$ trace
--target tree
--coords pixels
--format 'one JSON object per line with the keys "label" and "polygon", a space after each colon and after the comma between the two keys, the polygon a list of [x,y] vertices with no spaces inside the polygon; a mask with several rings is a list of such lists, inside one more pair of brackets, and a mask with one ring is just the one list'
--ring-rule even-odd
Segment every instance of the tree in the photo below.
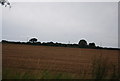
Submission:
{"label": "tree", "polygon": [[9,41],[4,40],[0,41],[3,43],[7,43]]}
{"label": "tree", "polygon": [[80,48],[81,47],[87,47],[87,41],[83,39],[81,40],[80,40],[78,44]]}
{"label": "tree", "polygon": [[8,5],[11,9],[11,5],[9,1],[7,0],[0,0],[0,4],[3,6],[7,7]]}
{"label": "tree", "polygon": [[96,43],[89,43],[89,47],[96,47],[95,44]]}
{"label": "tree", "polygon": [[37,43],[37,39],[36,38],[32,38],[28,41],[31,43]]}

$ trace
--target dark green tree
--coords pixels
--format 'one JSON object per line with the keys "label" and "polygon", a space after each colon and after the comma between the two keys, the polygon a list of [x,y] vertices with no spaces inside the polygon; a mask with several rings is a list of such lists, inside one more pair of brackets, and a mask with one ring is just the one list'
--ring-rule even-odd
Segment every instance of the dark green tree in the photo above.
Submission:
{"label": "dark green tree", "polygon": [[96,43],[89,43],[89,47],[96,47],[95,44]]}
{"label": "dark green tree", "polygon": [[32,38],[28,41],[31,43],[37,43],[37,38]]}
{"label": "dark green tree", "polygon": [[80,40],[78,44],[80,48],[81,47],[87,47],[87,41],[83,39],[81,40]]}

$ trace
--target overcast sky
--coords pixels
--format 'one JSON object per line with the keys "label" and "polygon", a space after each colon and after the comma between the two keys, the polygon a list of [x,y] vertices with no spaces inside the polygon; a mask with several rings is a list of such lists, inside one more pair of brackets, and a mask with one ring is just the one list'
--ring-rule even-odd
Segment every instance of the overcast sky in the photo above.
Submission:
{"label": "overcast sky", "polygon": [[26,2],[14,2],[11,9],[7,8],[3,8],[2,11],[2,20],[2,39],[18,41],[28,41],[31,37],[35,37],[39,39],[39,41],[44,42],[52,41],[55,42],[68,43],[70,40],[70,43],[78,43],[80,39],[85,39],[88,43],[93,42],[95,42],[97,46],[114,47],[118,47],[118,3],[116,2],[36,2],[30,2],[32,3]]}
{"label": "overcast sky", "polygon": [[9,0],[7,1],[14,2],[119,2],[119,0]]}

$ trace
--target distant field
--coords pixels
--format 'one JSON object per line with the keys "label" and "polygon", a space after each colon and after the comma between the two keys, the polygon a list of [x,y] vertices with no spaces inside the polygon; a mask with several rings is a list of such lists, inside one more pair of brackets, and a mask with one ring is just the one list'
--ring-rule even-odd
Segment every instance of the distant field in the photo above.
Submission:
{"label": "distant field", "polygon": [[[2,44],[2,53],[3,71],[3,79],[12,79],[16,77],[16,78],[20,76],[25,75],[25,72],[27,72],[32,75],[34,75],[34,78],[38,79],[41,78],[45,78],[41,76],[45,73],[42,72],[48,72],[46,73],[50,76],[52,75],[54,76],[50,77],[47,78],[51,78],[59,74],[60,76],[63,75],[62,78],[84,78],[84,79],[88,78],[92,78],[92,74],[93,62],[94,61],[100,58],[102,58],[102,61],[105,61],[105,63],[108,63],[104,65],[108,65],[107,68],[108,69],[107,73],[112,77],[110,74],[111,74],[114,72],[114,68],[112,68],[115,64],[115,70],[117,70],[118,66],[118,55],[120,52],[120,50],[114,50],[96,49],[89,49],[75,48],[59,47],[41,46],[28,45],[12,44]],[[18,76],[14,76],[17,74],[18,74]],[[98,64],[97,62],[99,61],[96,61],[97,65]]]}

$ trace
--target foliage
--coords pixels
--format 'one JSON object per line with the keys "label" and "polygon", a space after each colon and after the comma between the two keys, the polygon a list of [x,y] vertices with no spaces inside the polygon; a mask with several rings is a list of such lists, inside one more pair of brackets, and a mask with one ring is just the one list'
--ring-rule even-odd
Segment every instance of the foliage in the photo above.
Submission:
{"label": "foliage", "polygon": [[92,64],[92,75],[94,79],[104,79],[106,77],[108,69],[108,64],[107,66],[108,62],[107,64],[108,61],[105,59],[107,58],[103,59],[102,56],[98,57],[99,58],[96,57],[94,58]]}
{"label": "foliage", "polygon": [[7,0],[0,0],[0,4],[3,6],[7,7],[8,5],[11,9],[11,5],[9,1]]}
{"label": "foliage", "polygon": [[[42,43],[38,41],[37,40],[36,38],[32,38],[27,42],[22,42],[18,41],[20,42],[9,41],[5,40],[2,40],[2,43],[7,43],[18,44],[22,44],[33,45],[37,45],[48,46],[61,47],[65,47],[78,48],[84,48],[97,49],[102,49],[115,50],[120,50],[119,48],[105,48],[93,45],[96,43],[92,43],[88,45],[85,44],[82,46],[78,44],[66,44],[55,42],[57,43],[51,42],[53,41],[49,42],[44,42]],[[91,44],[92,44],[92,45],[91,46]],[[84,47],[84,45],[85,45],[85,46]]]}
{"label": "foliage", "polygon": [[[116,67],[118,65],[112,64],[110,63],[109,59],[107,57],[104,58],[100,55],[99,57],[94,57],[92,62],[92,78],[95,79],[96,81],[99,81],[99,80],[102,81],[104,79],[108,78],[108,79],[120,79],[118,78],[119,76],[118,76],[118,71],[116,70],[117,67]],[[110,71],[111,73],[110,74],[108,70],[112,70]],[[111,65],[112,65],[112,66]]]}
{"label": "foliage", "polygon": [[84,40],[80,40],[78,44],[79,44],[80,47],[87,47],[87,41],[83,39]]}
{"label": "foliage", "polygon": [[92,48],[96,47],[95,44],[96,43],[89,43],[89,47],[93,47]]}
{"label": "foliage", "polygon": [[28,41],[31,43],[36,43],[37,42],[37,38],[32,38]]}

